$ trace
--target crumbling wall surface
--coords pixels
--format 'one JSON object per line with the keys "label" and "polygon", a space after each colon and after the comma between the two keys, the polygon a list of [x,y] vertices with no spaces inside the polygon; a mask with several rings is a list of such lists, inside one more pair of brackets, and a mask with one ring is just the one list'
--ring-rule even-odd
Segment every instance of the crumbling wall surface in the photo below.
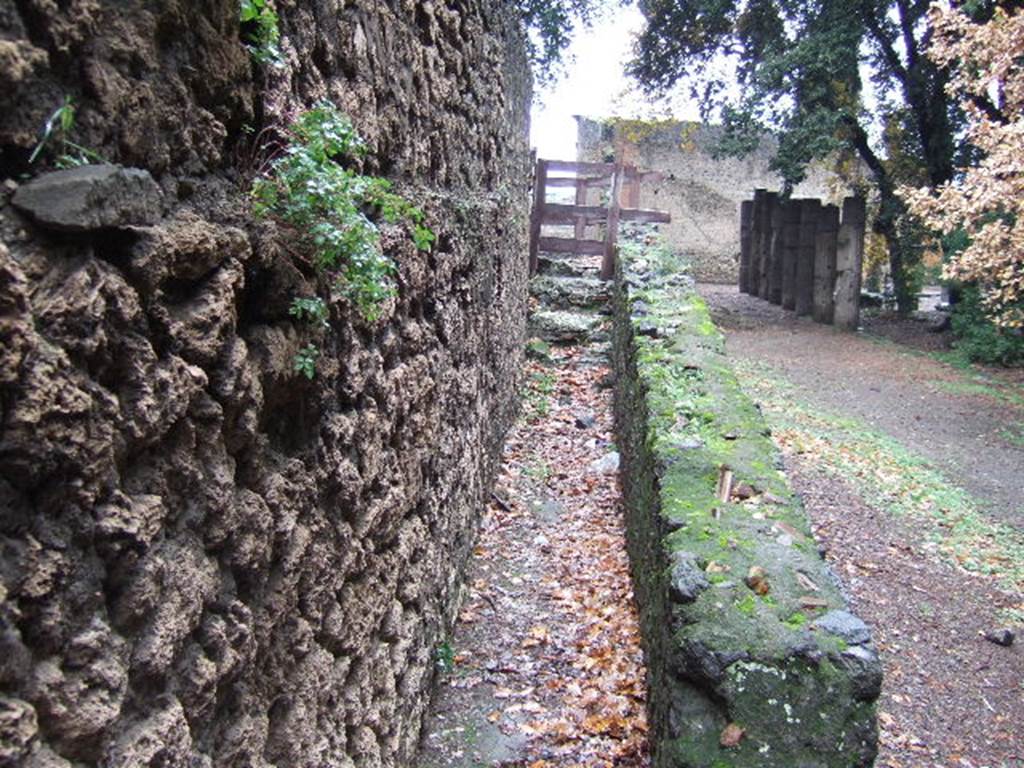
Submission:
{"label": "crumbling wall surface", "polygon": [[[664,177],[641,183],[640,202],[642,207],[669,211],[672,222],[660,228],[672,249],[687,263],[696,280],[734,284],[738,276],[740,247],[739,234],[739,213],[741,202],[750,197],[755,188],[782,189],[782,177],[770,167],[778,143],[772,135],[765,136],[751,153],[741,158],[720,156],[715,149],[721,135],[721,127],[684,121],[596,120],[580,117],[578,123],[578,157],[582,160],[604,160],[617,153],[625,162],[634,164],[643,170],[660,171]],[[840,198],[847,188],[825,166],[816,164],[808,168],[807,178],[794,188],[793,197]]]}
{"label": "crumbling wall surface", "polygon": [[[456,4],[280,2],[283,66],[256,68],[239,38],[238,0],[60,3],[0,0],[0,234],[0,766],[387,766],[407,764],[414,751],[438,644],[455,602],[463,564],[511,416],[525,311],[528,74],[520,30],[505,4],[486,0]],[[324,97],[348,111],[371,148],[364,170],[395,178],[406,196],[423,207],[438,239],[431,252],[418,251],[400,227],[384,228],[383,247],[396,260],[399,291],[375,322],[364,321],[342,298],[334,302],[312,381],[293,371],[293,357],[315,332],[287,314],[291,300],[327,287],[282,229],[253,219],[245,190],[260,162],[259,141],[279,139],[287,119]],[[74,138],[113,163],[48,174],[28,162],[40,128],[67,95],[78,107]]]}
{"label": "crumbling wall surface", "polygon": [[777,466],[777,457],[761,415],[741,390],[724,356],[722,339],[687,276],[673,271],[628,246],[616,283],[613,351],[616,377],[615,406],[617,441],[621,451],[627,537],[647,664],[653,766],[657,768],[859,768],[872,765],[876,752],[875,703],[881,688],[881,667],[867,626],[851,613],[812,539],[805,514]]}

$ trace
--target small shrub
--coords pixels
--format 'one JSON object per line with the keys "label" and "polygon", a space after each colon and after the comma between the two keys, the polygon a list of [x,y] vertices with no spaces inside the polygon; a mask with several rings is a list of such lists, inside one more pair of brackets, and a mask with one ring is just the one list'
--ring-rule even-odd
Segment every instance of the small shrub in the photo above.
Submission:
{"label": "small shrub", "polygon": [[[289,227],[295,243],[310,256],[317,270],[331,277],[335,287],[356,306],[361,315],[370,322],[378,318],[384,302],[395,294],[394,263],[382,251],[376,218],[391,223],[405,222],[411,226],[411,238],[420,250],[429,250],[436,236],[425,224],[423,211],[393,191],[386,179],[362,175],[344,165],[366,154],[366,146],[345,115],[329,102],[323,102],[299,116],[290,128],[290,142],[253,184],[254,214],[259,217],[272,217]],[[325,326],[329,312],[322,297],[295,298],[289,312],[296,318]],[[309,369],[308,354],[296,368],[306,375]]]}
{"label": "small shrub", "polygon": [[319,349],[313,344],[309,344],[295,354],[294,363],[294,370],[311,380],[315,377],[316,369],[316,362],[320,353]]}
{"label": "small shrub", "polygon": [[962,292],[960,300],[954,307],[952,318],[952,328],[956,339],[955,348],[973,362],[1011,366],[1024,365],[1024,335],[1018,330],[1001,328],[993,323],[984,310],[979,291],[976,287],[968,287]]}
{"label": "small shrub", "polygon": [[328,321],[329,313],[326,302],[320,297],[305,298],[298,297],[293,300],[289,310],[290,315],[300,320],[305,320],[311,323],[325,327],[329,325]]}
{"label": "small shrub", "polygon": [[240,0],[239,22],[242,26],[243,38],[253,60],[260,64],[278,66],[282,63],[280,45],[279,17],[267,0]]}

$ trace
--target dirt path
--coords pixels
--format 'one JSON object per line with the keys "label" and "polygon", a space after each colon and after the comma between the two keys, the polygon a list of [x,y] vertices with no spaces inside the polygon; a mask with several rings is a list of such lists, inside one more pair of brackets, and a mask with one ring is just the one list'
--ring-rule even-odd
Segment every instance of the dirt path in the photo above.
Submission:
{"label": "dirt path", "polygon": [[747,389],[762,406],[785,457],[787,474],[805,502],[818,540],[847,589],[858,614],[871,623],[886,671],[880,710],[881,746],[878,768],[1022,768],[1024,758],[1024,637],[1007,648],[986,640],[983,634],[1024,621],[1024,470],[1024,446],[1019,438],[1024,420],[1024,393],[999,375],[973,375],[900,347],[859,336],[841,335],[723,286],[702,286],[702,291],[727,336],[727,348]]}
{"label": "dirt path", "polygon": [[647,766],[643,663],[620,517],[616,467],[611,446],[610,391],[599,386],[608,368],[585,364],[585,349],[554,350],[552,365],[529,364],[525,414],[508,439],[502,473],[470,567],[470,589],[453,638],[440,652],[438,662],[446,669],[425,729],[420,768],[504,766],[623,766]]}
{"label": "dirt path", "polygon": [[904,443],[911,450],[931,460],[1000,519],[1024,529],[1024,388],[990,375],[967,373],[907,348],[860,335],[843,334],[758,299],[739,293],[733,286],[700,286],[719,325],[727,332],[729,355],[769,368],[789,384],[797,397],[818,406],[854,417]]}

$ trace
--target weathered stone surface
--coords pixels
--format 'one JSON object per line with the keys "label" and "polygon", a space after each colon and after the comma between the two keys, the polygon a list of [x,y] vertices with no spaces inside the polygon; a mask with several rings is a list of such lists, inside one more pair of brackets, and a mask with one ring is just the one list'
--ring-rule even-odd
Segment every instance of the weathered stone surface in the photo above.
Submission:
{"label": "weathered stone surface", "polygon": [[529,323],[530,334],[550,343],[564,344],[581,343],[597,331],[601,324],[603,318],[594,314],[556,310],[538,310],[531,313]]}
{"label": "weathered stone surface", "polygon": [[686,552],[673,552],[671,562],[671,572],[669,584],[669,593],[673,601],[679,603],[690,603],[696,600],[702,591],[708,588],[710,584],[703,572],[698,566],[695,557]]}
{"label": "weathered stone surface", "polygon": [[610,297],[610,284],[595,277],[557,276],[547,276],[543,275],[531,279],[530,292],[545,308],[553,310],[598,309],[606,305]]}
{"label": "weathered stone surface", "polygon": [[[874,703],[881,691],[881,666],[867,627],[848,611],[836,583],[814,547],[806,517],[776,464],[777,454],[755,405],[744,395],[725,358],[723,341],[696,292],[632,270],[634,257],[626,253],[616,283],[614,338],[616,442],[621,451],[627,537],[649,676],[649,717],[654,768],[850,768],[871,766],[877,750]],[[719,480],[728,469],[733,491],[722,499]],[[643,316],[632,311],[639,294],[647,305]]]}
{"label": "weathered stone surface", "polygon": [[871,642],[870,629],[862,620],[847,611],[839,610],[832,610],[813,622],[812,626],[818,629],[839,637],[845,642],[851,645],[859,645]]}
{"label": "weathered stone surface", "polygon": [[[285,64],[258,74],[239,36],[238,2],[183,0],[131,5],[99,0],[68,9],[45,3],[4,5],[0,53],[0,134],[6,173],[38,172],[25,163],[42,124],[67,92],[76,94],[76,140],[123,166],[138,166],[159,180],[161,203],[144,172],[92,168],[0,190],[0,751],[0,764],[45,768],[195,766],[390,768],[410,764],[434,671],[434,650],[452,620],[475,525],[489,493],[505,430],[514,418],[527,293],[525,198],[513,192],[527,184],[529,78],[519,21],[505,4],[278,3]],[[287,313],[295,295],[329,294],[329,282],[272,222],[253,220],[245,184],[257,164],[247,126],[276,128],[321,98],[332,98],[349,113],[371,147],[364,170],[389,176],[426,214],[439,239],[432,252],[419,251],[399,227],[384,227],[382,245],[397,265],[398,292],[375,323],[364,322],[343,298],[331,302],[331,327],[314,331]],[[311,341],[323,350],[313,381],[295,375],[293,355]],[[143,192],[124,198],[129,181]]]}
{"label": "weathered stone surface", "polygon": [[15,206],[33,218],[40,226],[64,232],[80,232],[133,225],[146,225],[155,223],[160,216],[162,192],[147,170],[106,165],[89,165],[46,173],[19,187],[12,200]]}

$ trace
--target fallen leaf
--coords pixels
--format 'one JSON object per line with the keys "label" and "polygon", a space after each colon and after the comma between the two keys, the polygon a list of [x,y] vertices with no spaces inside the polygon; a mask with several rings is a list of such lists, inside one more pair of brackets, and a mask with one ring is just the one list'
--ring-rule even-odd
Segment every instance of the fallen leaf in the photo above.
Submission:
{"label": "fallen leaf", "polygon": [[725,727],[720,736],[720,745],[726,748],[730,748],[738,746],[745,733],[744,729],[734,723],[730,723]]}

